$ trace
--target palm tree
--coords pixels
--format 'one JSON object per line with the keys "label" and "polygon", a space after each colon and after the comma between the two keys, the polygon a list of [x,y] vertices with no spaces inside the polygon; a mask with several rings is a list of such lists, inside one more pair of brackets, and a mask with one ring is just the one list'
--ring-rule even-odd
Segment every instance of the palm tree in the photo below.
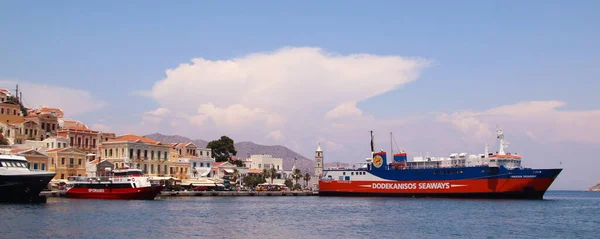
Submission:
{"label": "palm tree", "polygon": [[277,178],[277,170],[273,167],[271,167],[271,169],[269,171],[270,176],[271,180],[271,184],[273,184],[273,181],[276,176]]}
{"label": "palm tree", "polygon": [[303,178],[305,182],[305,188],[307,188],[308,184],[308,183],[311,179],[311,177],[309,173],[306,173]]}
{"label": "palm tree", "polygon": [[270,177],[270,173],[268,169],[267,171],[266,167],[265,169],[263,169],[262,175],[265,180]]}
{"label": "palm tree", "polygon": [[235,187],[237,187],[237,181],[239,177],[239,171],[236,169],[234,169],[232,174],[231,179],[234,183]]}
{"label": "palm tree", "polygon": [[298,180],[300,180],[303,176],[300,169],[294,169],[292,176],[292,177],[295,181],[295,184],[298,184]]}

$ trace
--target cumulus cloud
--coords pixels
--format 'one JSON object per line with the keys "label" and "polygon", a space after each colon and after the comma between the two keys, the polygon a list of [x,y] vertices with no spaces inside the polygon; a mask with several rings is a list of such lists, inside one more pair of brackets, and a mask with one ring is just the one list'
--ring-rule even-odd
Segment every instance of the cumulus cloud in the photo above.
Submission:
{"label": "cumulus cloud", "polygon": [[594,144],[600,142],[600,110],[561,110],[559,109],[567,104],[561,101],[531,101],[501,106],[482,111],[463,111],[446,114],[440,114],[437,118],[439,122],[448,122],[465,134],[480,138],[488,137],[493,134],[497,124],[504,125],[534,140],[542,140],[548,142],[573,142]]}
{"label": "cumulus cloud", "polygon": [[30,82],[9,80],[0,80],[0,86],[2,87],[11,89],[12,93],[16,93],[12,89],[17,83],[19,86],[20,92],[23,92],[23,96],[26,106],[35,108],[42,106],[61,108],[65,114],[65,117],[71,117],[98,110],[104,107],[106,103],[93,97],[90,92],[82,90],[47,84],[34,83]]}
{"label": "cumulus cloud", "polygon": [[149,95],[162,107],[180,115],[170,114],[170,120],[180,122],[185,119],[186,124],[174,124],[175,127],[193,127],[203,135],[211,131],[215,134],[244,134],[250,140],[268,135],[268,139],[275,141],[282,135],[298,135],[315,139],[319,130],[329,127],[327,120],[335,120],[336,124],[343,125],[349,120],[363,121],[370,116],[363,116],[361,110],[356,107],[356,103],[399,88],[404,84],[415,80],[423,69],[429,65],[428,60],[395,56],[385,56],[366,54],[355,54],[343,55],[327,52],[318,48],[298,47],[300,48],[284,48],[271,52],[260,52],[226,60],[213,60],[197,58],[166,71],[166,77],[154,85],[150,91],[140,90],[145,95]]}

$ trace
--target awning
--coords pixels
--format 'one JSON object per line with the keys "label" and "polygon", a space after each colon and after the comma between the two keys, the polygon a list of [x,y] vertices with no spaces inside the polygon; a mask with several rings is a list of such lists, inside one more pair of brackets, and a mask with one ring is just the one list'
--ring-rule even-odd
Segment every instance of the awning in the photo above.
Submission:
{"label": "awning", "polygon": [[194,167],[194,171],[198,173],[200,177],[206,177],[210,172],[210,168],[204,168]]}
{"label": "awning", "polygon": [[227,173],[232,173],[235,171],[232,169],[225,169],[223,170]]}

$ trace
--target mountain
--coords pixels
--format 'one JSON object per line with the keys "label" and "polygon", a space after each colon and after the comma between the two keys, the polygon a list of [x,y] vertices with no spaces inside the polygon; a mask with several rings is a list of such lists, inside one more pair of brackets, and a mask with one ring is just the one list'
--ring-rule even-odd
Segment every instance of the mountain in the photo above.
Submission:
{"label": "mountain", "polygon": [[600,192],[600,184],[597,184],[597,185],[590,188],[584,191],[587,191]]}
{"label": "mountain", "polygon": [[[238,152],[236,156],[238,158],[247,158],[251,155],[258,154],[265,154],[284,159],[283,160],[283,166],[284,170],[291,170],[294,165],[304,173],[307,172],[312,175],[314,175],[314,161],[303,156],[295,152],[284,146],[278,145],[269,146],[257,144],[252,142],[239,142],[234,144],[235,148]],[[206,147],[207,141],[200,139],[193,140],[179,135],[165,135],[158,133],[143,136],[145,137],[165,143],[173,143],[192,142],[199,147]]]}

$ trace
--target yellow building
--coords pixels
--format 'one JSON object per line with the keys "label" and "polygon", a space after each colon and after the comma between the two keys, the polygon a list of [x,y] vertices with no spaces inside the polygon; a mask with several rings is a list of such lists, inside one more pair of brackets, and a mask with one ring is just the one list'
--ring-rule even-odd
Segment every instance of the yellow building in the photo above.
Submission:
{"label": "yellow building", "polygon": [[57,173],[54,179],[67,179],[68,176],[86,176],[86,154],[84,151],[71,147],[67,148],[60,148],[47,150],[46,153],[50,158],[49,170]]}
{"label": "yellow building", "polygon": [[115,138],[101,143],[99,147],[98,154],[102,160],[107,160],[114,164],[118,168],[126,166],[134,168],[142,169],[143,173],[150,176],[166,176],[169,172],[169,157],[170,145],[166,144],[147,138],[135,135],[127,134]]}
{"label": "yellow building", "polygon": [[49,156],[45,154],[34,149],[15,149],[10,151],[12,152],[10,153],[17,154],[24,156],[27,160],[29,169],[34,170],[38,170],[49,171],[48,167],[49,165]]}
{"label": "yellow building", "polygon": [[21,121],[25,118],[22,115],[20,108],[20,105],[16,103],[8,101],[6,101],[0,103],[0,122],[14,122]]}

